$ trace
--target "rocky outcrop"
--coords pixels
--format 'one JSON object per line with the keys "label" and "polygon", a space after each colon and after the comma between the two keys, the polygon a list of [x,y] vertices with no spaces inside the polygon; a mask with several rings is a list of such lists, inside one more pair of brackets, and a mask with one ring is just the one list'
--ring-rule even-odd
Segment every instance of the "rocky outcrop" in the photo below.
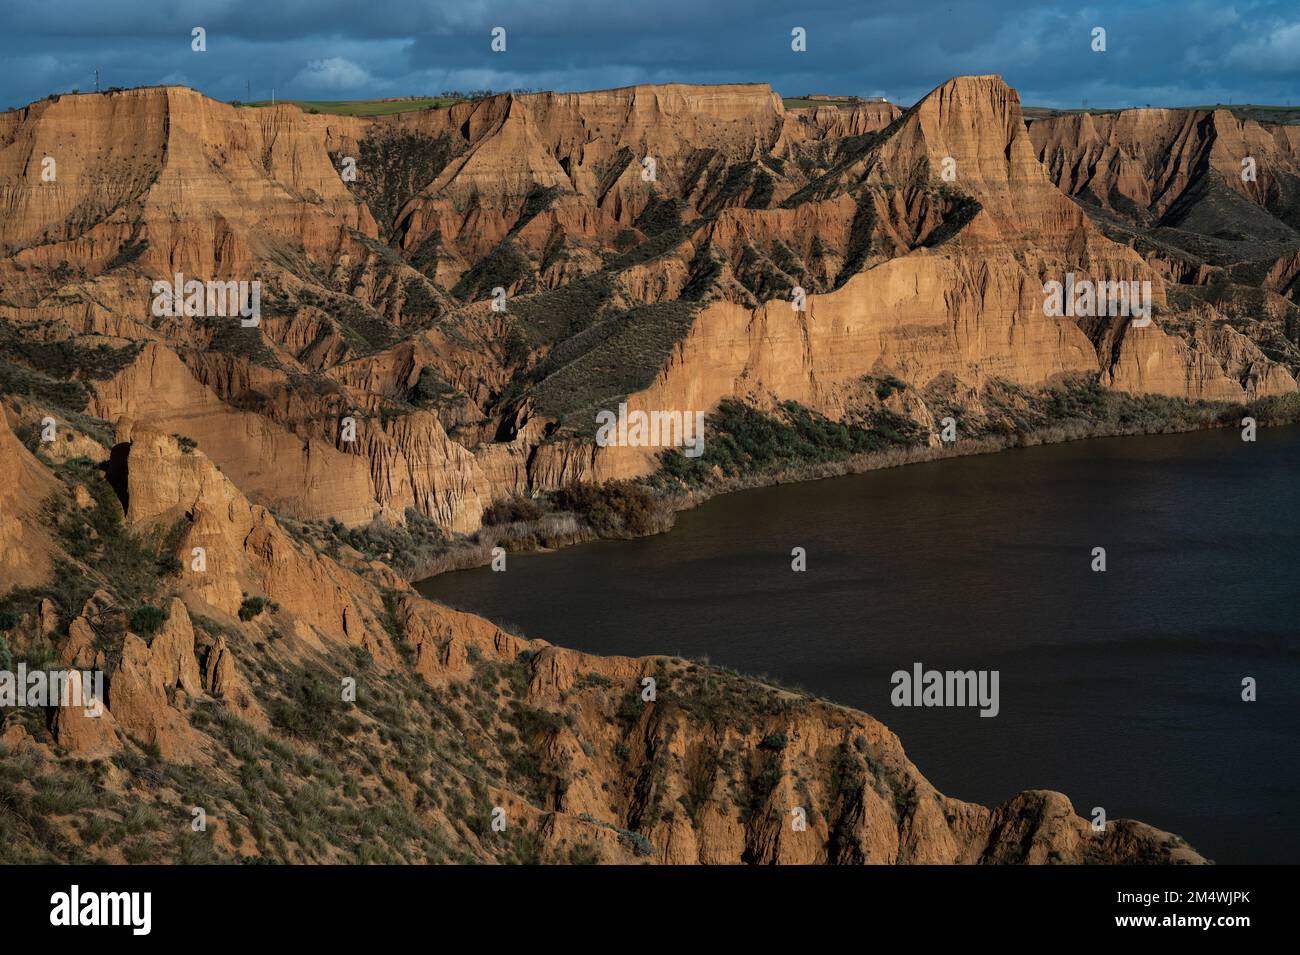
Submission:
{"label": "rocky outcrop", "polygon": [[[302,521],[402,523],[413,509],[450,535],[475,532],[491,500],[580,480],[643,475],[657,464],[652,450],[592,448],[593,405],[708,412],[729,396],[764,406],[792,399],[837,419],[860,412],[863,376],[894,376],[918,393],[942,375],[975,393],[992,380],[1038,389],[1062,375],[1093,375],[1115,389],[1218,401],[1247,401],[1292,390],[1300,356],[1285,296],[1294,293],[1295,132],[1217,112],[1144,110],[1024,120],[1017,93],[995,76],[966,76],[942,84],[905,112],[888,103],[831,103],[791,109],[765,84],[639,86],[587,93],[506,95],[370,119],[306,114],[292,106],[236,109],[174,86],[52,99],[0,118],[0,199],[15,213],[0,226],[0,320],[17,336],[79,351],[78,387],[89,393],[88,413],[193,440],[253,502]],[[151,284],[176,275],[261,282],[264,316],[248,329],[229,316],[154,316]],[[1044,314],[1045,282],[1077,280],[1149,282],[1154,324],[1130,330],[1127,315],[1080,319]],[[1259,258],[1199,260],[1170,237],[1194,231],[1218,210],[1238,225],[1268,221]],[[1220,282],[1258,284],[1275,296],[1266,322],[1248,299],[1210,315],[1169,294],[1176,283],[1207,289]],[[1259,161],[1256,181],[1231,180],[1244,150]],[[1206,326],[1223,319],[1249,343]],[[1252,242],[1209,236],[1220,251]],[[796,287],[808,293],[804,311],[789,307]],[[355,420],[356,441],[342,438],[343,419]],[[41,178],[45,156],[55,160],[56,178]],[[929,421],[931,410],[914,402],[906,412]]]}
{"label": "rocky outcrop", "polygon": [[[1207,177],[1266,209],[1276,209],[1300,171],[1300,129],[1294,126],[1268,125],[1239,118],[1227,109],[1202,110],[1146,108],[1098,114],[1083,112],[1035,120],[1029,129],[1038,154],[1052,179],[1071,196],[1085,194],[1103,207],[1131,216],[1138,212],[1159,221]],[[1247,177],[1245,161],[1251,160]]]}
{"label": "rocky outcrop", "polygon": [[305,549],[288,535],[264,507],[249,504],[244,496],[201,452],[183,453],[173,437],[126,423],[118,433],[119,443],[128,446],[125,458],[128,521],[133,524],[185,521],[176,553],[185,567],[185,590],[227,615],[237,614],[245,594],[260,595],[285,607],[304,623],[336,641],[362,646],[379,658],[392,655],[372,605],[354,599],[354,579],[333,562]]}
{"label": "rocky outcrop", "polygon": [[314,250],[332,249],[347,228],[375,232],[367,211],[348,194],[326,151],[326,124],[307,121],[295,106],[242,111],[180,87],[153,87],[102,94],[61,96],[0,116],[0,201],[11,212],[0,226],[0,247],[16,251],[0,271],[7,290],[36,289],[19,271],[75,261],[88,270],[102,271],[125,245],[142,247],[141,261],[159,275],[169,275],[177,266],[202,279],[248,278],[258,267],[258,261],[277,245],[295,245]]}
{"label": "rocky outcrop", "polygon": [[[388,423],[355,410],[348,416],[327,406],[285,416],[301,430],[297,432],[278,422],[281,411],[267,408],[262,413],[235,409],[211,388],[201,383],[169,348],[150,343],[130,366],[100,387],[92,405],[96,416],[113,421],[123,418],[147,422],[151,427],[195,440],[243,490],[268,506],[304,520],[334,519],[349,525],[366,523],[384,511],[399,519],[412,506],[452,533],[474,530],[492,493],[469,451],[449,439],[436,414],[415,413]],[[354,417],[355,440],[344,442],[340,436],[344,417]]]}
{"label": "rocky outcrop", "polygon": [[[185,451],[172,437],[123,423],[107,477],[123,494],[133,535],[181,521],[179,552],[188,559],[191,545],[205,547],[206,565],[186,564],[164,601],[166,620],[148,640],[129,631],[111,638],[126,618],[115,593],[98,590],[60,636],[43,605],[24,615],[19,629],[34,636],[52,628],[63,665],[107,669],[107,703],[98,717],[64,707],[55,712],[48,739],[6,726],[0,740],[46,761],[45,773],[72,773],[80,760],[121,754],[123,765],[160,780],[149,760],[188,765],[187,779],[199,780],[212,825],[228,833],[249,823],[221,794],[248,790],[256,800],[273,799],[255,753],[263,744],[276,746],[275,790],[306,801],[347,790],[339,769],[359,754],[384,783],[386,813],[408,813],[471,861],[508,861],[522,838],[545,861],[700,863],[843,863],[1201,862],[1199,855],[1168,834],[1125,820],[1095,834],[1060,794],[1031,791],[990,810],[939,794],[907,759],[897,738],[870,716],[678,658],[596,657],[509,634],[488,621],[429,602],[382,568],[350,567],[297,545],[267,511],[248,502],[199,450]],[[296,834],[293,842],[222,838],[222,850],[235,855],[308,852],[302,832],[265,811],[258,825]],[[438,700],[426,726],[412,734],[392,712],[376,738],[356,736],[389,701],[416,707]],[[509,821],[508,838],[492,839],[465,820],[501,811]],[[426,798],[430,758],[456,796],[450,803]],[[360,685],[355,707],[327,688],[341,673]],[[133,806],[166,790],[131,788]],[[343,834],[332,830],[310,852],[313,859]],[[117,849],[87,842],[81,849],[94,857]],[[247,614],[243,593],[266,598]],[[105,790],[121,786],[121,776],[109,774]],[[305,766],[315,781],[295,779]]]}
{"label": "rocky outcrop", "polygon": [[[474,674],[473,659],[528,660],[528,703],[548,710],[565,704],[572,717],[546,741],[545,752],[564,766],[570,782],[542,828],[549,839],[565,829],[555,817],[578,818],[622,829],[629,818],[656,820],[637,827],[660,861],[672,864],[958,863],[1131,861],[1144,854],[1170,861],[1198,862],[1201,857],[1167,834],[1127,820],[1095,833],[1061,794],[1041,791],[1022,794],[992,810],[944,797],[932,788],[906,758],[896,737],[868,716],[834,707],[800,702],[795,695],[764,688],[753,691],[777,703],[793,704],[788,716],[763,719],[744,729],[707,720],[703,725],[686,710],[702,679],[725,696],[738,689],[681,660],[596,657],[515,638],[474,618],[404,596],[400,605],[401,620],[416,650],[416,670],[437,687]],[[597,686],[640,687],[652,676],[662,702],[637,706],[614,721],[602,706]],[[611,767],[625,762],[624,776],[640,780],[635,791],[609,784]],[[801,807],[808,828],[795,828],[790,821]],[[745,754],[741,778],[728,754]],[[738,802],[749,804],[748,811],[736,812]]]}
{"label": "rocky outcrop", "polygon": [[171,762],[186,763],[192,761],[202,748],[201,739],[182,714],[203,692],[195,652],[193,628],[183,602],[173,598],[168,609],[169,617],[161,632],[149,643],[131,633],[125,635],[120,660],[112,676],[107,707],[119,727],[134,740],[156,747],[163,757]]}
{"label": "rocky outcrop", "polygon": [[786,110],[781,136],[781,144],[790,144],[810,140],[832,140],[878,132],[886,128],[904,112],[893,103],[856,103],[795,108]]}
{"label": "rocky outcrop", "polygon": [[[844,413],[848,391],[864,373],[890,373],[921,387],[945,372],[975,388],[994,377],[1024,385],[1042,384],[1063,373],[1100,373],[1120,389],[1216,400],[1242,400],[1244,389],[1229,378],[1212,352],[1167,335],[1156,325],[1127,332],[1118,360],[1103,358],[1074,319],[1045,315],[1043,285],[1071,273],[1097,281],[1151,282],[1154,308],[1164,306],[1163,283],[1132,250],[1111,242],[1051,182],[1033,154],[1015,93],[996,77],[964,77],[938,88],[907,113],[868,173],[868,181],[901,189],[918,171],[932,176],[948,160],[956,176],[951,182],[978,202],[978,210],[950,242],[933,249],[921,247],[861,272],[832,293],[808,296],[806,312],[795,311],[789,301],[772,301],[751,309],[720,301],[705,308],[650,387],[628,398],[630,410],[710,408],[727,396],[761,403],[790,398],[836,417]],[[627,478],[654,468],[654,449],[614,448],[598,451],[596,474]]]}
{"label": "rocky outcrop", "polygon": [[168,434],[180,434],[199,443],[243,489],[266,504],[305,519],[335,518],[349,524],[369,522],[375,509],[366,461],[358,456],[341,453],[324,440],[298,436],[268,416],[232,408],[210,388],[200,383],[169,347],[150,343],[126,369],[100,386],[90,408],[97,417],[110,421],[128,417]]}
{"label": "rocky outcrop", "polygon": [[44,502],[58,485],[51,475],[20,442],[11,429],[4,405],[0,403],[0,580],[11,586],[29,585],[44,580],[50,572],[52,557],[58,552],[51,543],[33,530]]}

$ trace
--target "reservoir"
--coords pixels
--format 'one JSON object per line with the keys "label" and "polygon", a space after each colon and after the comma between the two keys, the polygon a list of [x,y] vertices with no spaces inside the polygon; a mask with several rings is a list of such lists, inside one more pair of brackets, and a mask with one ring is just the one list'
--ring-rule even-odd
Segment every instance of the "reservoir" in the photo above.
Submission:
{"label": "reservoir", "polygon": [[[1299,862],[1300,642],[1297,637],[1300,579],[1300,427],[1261,429],[1254,444],[1234,430],[1080,441],[728,494],[679,515],[673,531],[649,539],[589,543],[546,554],[510,555],[504,574],[486,568],[441,575],[418,585],[424,595],[558,645],[602,654],[699,656],[866,711],[897,732],[912,762],[944,794],[992,805],[1031,787],[1063,791],[1086,819],[1101,806],[1109,819],[1137,818],[1180,835],[1216,862]],[[928,669],[999,671],[999,707],[992,719],[972,707],[894,707],[890,675],[918,664]],[[806,572],[790,569],[795,547],[806,550]],[[1242,680],[1257,683],[1257,702],[1242,701]],[[1105,549],[1105,572],[1093,571],[1098,547]]]}

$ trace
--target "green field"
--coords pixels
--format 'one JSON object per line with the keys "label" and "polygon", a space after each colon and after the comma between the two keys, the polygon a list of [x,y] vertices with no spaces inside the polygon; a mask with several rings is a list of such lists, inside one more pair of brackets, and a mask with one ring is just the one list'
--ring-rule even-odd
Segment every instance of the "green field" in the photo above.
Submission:
{"label": "green field", "polygon": [[[275,105],[289,103],[297,106],[305,112],[338,115],[368,117],[447,107],[461,101],[450,97],[428,97],[398,100],[309,101],[301,100],[276,100]],[[261,107],[273,105],[269,99],[239,105]]]}
{"label": "green field", "polygon": [[786,109],[835,106],[841,108],[851,108],[855,106],[864,105],[862,101],[846,97],[841,99],[827,100],[814,100],[798,97],[783,97],[783,104]]}
{"label": "green field", "polygon": [[[1300,106],[1284,106],[1253,104],[1218,104],[1166,107],[1160,104],[1151,104],[1149,108],[1163,108],[1192,111],[1227,110],[1240,119],[1248,119],[1253,121],[1288,125],[1300,124]],[[1027,119],[1039,119],[1068,114],[1086,113],[1099,114],[1115,113],[1131,109],[1148,108],[1144,106],[1135,106],[1108,108],[1088,108],[1070,109],[1024,106],[1023,112]]]}

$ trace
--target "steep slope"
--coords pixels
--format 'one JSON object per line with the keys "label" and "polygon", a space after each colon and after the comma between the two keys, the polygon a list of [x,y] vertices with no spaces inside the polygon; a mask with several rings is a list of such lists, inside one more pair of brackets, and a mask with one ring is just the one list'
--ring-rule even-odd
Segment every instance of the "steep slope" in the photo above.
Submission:
{"label": "steep slope", "polygon": [[41,514],[41,504],[54,490],[56,484],[15,436],[9,425],[4,407],[0,405],[0,579],[7,586],[20,586],[43,581],[50,571],[52,551],[42,536],[32,531]]}
{"label": "steep slope", "polygon": [[[202,453],[160,433],[122,421],[110,461],[102,473],[74,460],[52,472],[34,459],[27,465],[62,498],[87,496],[89,504],[27,531],[75,539],[79,520],[100,528],[98,540],[49,584],[5,593],[6,649],[28,660],[104,671],[103,713],[91,716],[80,707],[6,709],[0,726],[3,856],[6,861],[221,861],[252,857],[297,861],[489,861],[785,863],[1202,862],[1181,840],[1140,823],[1118,820],[1096,833],[1058,793],[1025,792],[992,810],[942,796],[909,763],[896,737],[869,716],[686,660],[591,657],[511,635],[483,620],[429,603],[384,568],[342,553],[334,560],[296,542],[264,508],[250,504]],[[174,567],[159,578],[122,550]],[[790,824],[796,808],[809,820],[805,831]],[[189,826],[201,808],[205,829]]]}
{"label": "steep slope", "polygon": [[[274,252],[295,247],[317,254],[332,252],[348,229],[375,232],[367,211],[349,195],[325,151],[324,128],[292,107],[256,111],[236,110],[183,88],[155,87],[100,95],[68,96],[46,100],[0,118],[0,192],[10,213],[0,227],[0,247],[7,253],[0,276],[9,302],[29,305],[49,291],[22,274],[62,265],[92,274],[108,270],[127,253],[145,270],[161,276],[177,269],[206,278],[250,278]],[[126,301],[138,297],[128,281],[107,283]]]}
{"label": "steep slope", "polygon": [[[1167,336],[1156,323],[1139,330],[1120,317],[1088,326],[1044,315],[1044,283],[1073,275],[1095,281],[1149,281],[1157,310],[1166,307],[1161,280],[1133,250],[1110,241],[1051,182],[1034,155],[1014,92],[996,77],[962,77],[941,86],[906,113],[874,151],[840,173],[841,179],[866,183],[862,198],[874,208],[872,246],[894,243],[896,254],[855,275],[839,290],[808,297],[806,313],[793,310],[788,301],[767,302],[754,310],[717,302],[702,312],[653,385],[627,400],[633,409],[710,407],[731,396],[762,405],[789,398],[837,418],[848,411],[863,373],[890,374],[920,387],[946,373],[977,391],[992,377],[1019,385],[1040,385],[1067,373],[1094,373],[1123,390],[1229,401],[1242,401],[1247,393],[1204,349]],[[596,474],[629,478],[653,468],[655,453],[648,449],[615,448],[597,455]],[[950,162],[965,202],[946,199],[935,172]],[[964,206],[950,235],[932,248],[925,239]],[[1276,387],[1294,391],[1294,381],[1283,370]]]}
{"label": "steep slope", "polygon": [[[1029,127],[1036,150],[1052,178],[1067,192],[1134,221],[1177,229],[1191,217],[1190,205],[1207,200],[1202,188],[1230,191],[1254,204],[1275,221],[1252,238],[1294,240],[1300,211],[1300,127],[1267,124],[1240,119],[1227,110],[1134,109],[1102,114],[1077,113],[1034,120]],[[1217,227],[1227,232],[1228,223],[1220,222]]]}
{"label": "steep slope", "polygon": [[[1078,113],[1034,119],[1029,130],[1039,156],[1053,179],[1110,235],[1133,246],[1170,281],[1186,286],[1175,295],[1181,307],[1204,316],[1197,328],[1230,324],[1292,377],[1300,364],[1300,310],[1296,305],[1296,262],[1300,260],[1300,127],[1257,122],[1226,110],[1139,109],[1100,114]],[[1211,353],[1222,365],[1234,362],[1231,354],[1213,349]],[[1252,395],[1259,387],[1239,378]],[[1191,346],[1196,335],[1184,335]]]}
{"label": "steep slope", "polygon": [[[495,500],[553,493],[575,480],[648,476],[662,464],[657,448],[594,448],[595,415],[626,400],[631,410],[711,412],[729,398],[767,411],[788,400],[843,423],[891,415],[918,447],[936,443],[940,410],[978,419],[987,388],[1049,389],[1064,376],[1083,376],[1124,392],[1235,404],[1295,392],[1300,321],[1293,301],[1297,252],[1249,263],[1261,273],[1249,290],[1240,271],[1178,265],[1064,196],[1087,190],[1068,149],[1105,152],[1119,186],[1186,224],[1214,211],[1154,174],[1092,144],[1146,129],[1025,125],[1016,93],[994,76],[952,79],[904,113],[888,103],[787,109],[766,84],[638,86],[590,93],[503,95],[370,119],[306,114],[294,107],[236,108],[174,86],[55,98],[0,116],[0,197],[12,214],[0,221],[0,386],[62,422],[130,420],[195,441],[253,501],[301,522],[408,527],[452,538],[477,532]],[[1174,141],[1188,144],[1175,169],[1193,168],[1234,136],[1268,157],[1269,177],[1237,202],[1283,210],[1288,181],[1274,168],[1293,140],[1214,116],[1223,131],[1205,148],[1190,144],[1196,130],[1152,131],[1151,163]],[[1135,328],[1126,316],[1047,316],[1043,285],[1067,280],[1150,282],[1154,324]],[[250,326],[233,314],[158,314],[154,284],[183,280],[258,283],[262,315]],[[797,288],[808,294],[803,312],[789,306]]]}

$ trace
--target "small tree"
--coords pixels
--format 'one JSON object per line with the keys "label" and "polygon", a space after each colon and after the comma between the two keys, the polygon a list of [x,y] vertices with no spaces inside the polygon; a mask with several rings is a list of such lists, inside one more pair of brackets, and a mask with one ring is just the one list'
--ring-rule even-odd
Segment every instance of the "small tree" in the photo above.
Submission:
{"label": "small tree", "polygon": [[265,598],[245,596],[238,611],[238,616],[241,621],[249,621],[260,615],[266,607],[267,602]]}
{"label": "small tree", "polygon": [[132,632],[144,637],[150,637],[157,633],[167,619],[167,613],[162,609],[149,605],[142,605],[132,613],[130,621],[130,628]]}

